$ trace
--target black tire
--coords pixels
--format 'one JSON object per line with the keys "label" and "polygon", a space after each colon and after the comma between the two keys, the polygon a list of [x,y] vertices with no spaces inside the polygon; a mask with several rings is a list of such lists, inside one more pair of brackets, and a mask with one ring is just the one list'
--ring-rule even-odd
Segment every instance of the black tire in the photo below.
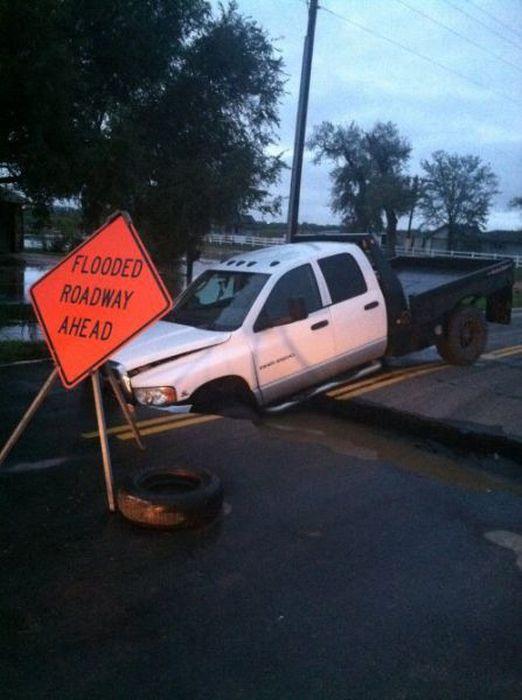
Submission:
{"label": "black tire", "polygon": [[458,365],[469,365],[474,363],[483,352],[486,346],[488,333],[487,324],[482,313],[474,307],[464,307],[453,312],[446,323],[443,336],[437,341],[437,349],[441,357],[448,363]]}
{"label": "black tire", "polygon": [[216,386],[202,391],[195,396],[192,411],[196,413],[211,414],[237,419],[249,420],[255,423],[259,420],[259,413],[255,404],[251,397],[245,392],[232,393],[225,387]]}
{"label": "black tire", "polygon": [[118,509],[125,518],[141,526],[165,529],[194,528],[208,524],[218,516],[221,510],[223,499],[223,488],[218,477],[205,470],[190,470],[182,468],[167,468],[141,472],[126,479],[117,492]]}

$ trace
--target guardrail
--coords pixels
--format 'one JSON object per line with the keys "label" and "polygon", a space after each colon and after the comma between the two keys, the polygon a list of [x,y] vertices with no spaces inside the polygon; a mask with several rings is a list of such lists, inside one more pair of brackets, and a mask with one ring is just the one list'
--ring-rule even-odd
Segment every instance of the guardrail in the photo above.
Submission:
{"label": "guardrail", "polygon": [[[516,255],[504,253],[487,253],[471,251],[450,251],[435,249],[412,248],[408,250],[398,245],[396,254],[414,257],[435,257],[442,256],[458,258],[498,260],[508,257],[513,259],[517,268],[522,268],[522,255]],[[272,245],[280,245],[286,242],[285,238],[275,237],[252,236],[236,234],[210,234],[206,236],[207,242],[219,245],[230,245],[254,247],[266,247]]]}

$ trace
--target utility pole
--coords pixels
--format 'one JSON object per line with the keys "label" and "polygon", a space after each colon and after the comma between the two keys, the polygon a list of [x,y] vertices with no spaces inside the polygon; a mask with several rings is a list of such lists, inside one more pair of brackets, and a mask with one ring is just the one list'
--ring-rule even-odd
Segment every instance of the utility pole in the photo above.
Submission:
{"label": "utility pole", "polygon": [[304,44],[300,88],[297,115],[290,191],[288,213],[288,226],[286,239],[289,243],[294,239],[297,231],[303,155],[307,113],[311,71],[318,0],[310,0],[309,7],[307,32]]}
{"label": "utility pole", "polygon": [[413,248],[412,234],[411,233],[412,227],[412,223],[414,211],[417,203],[417,199],[419,191],[419,177],[415,176],[413,179],[413,191],[411,209],[410,209],[408,225],[407,234],[406,238],[408,239],[410,244],[410,248]]}

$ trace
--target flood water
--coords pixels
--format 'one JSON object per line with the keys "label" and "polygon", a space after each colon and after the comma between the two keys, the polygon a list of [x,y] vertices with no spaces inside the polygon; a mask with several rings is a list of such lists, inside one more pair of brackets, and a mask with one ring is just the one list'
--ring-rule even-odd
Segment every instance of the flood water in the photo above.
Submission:
{"label": "flood water", "polygon": [[502,490],[522,497],[522,480],[519,467],[510,460],[491,455],[463,454],[437,443],[377,427],[358,423],[307,407],[295,412],[274,416],[266,415],[257,427],[266,434],[286,441],[319,445],[339,454],[367,461],[368,465],[386,463],[398,469],[444,482],[469,491],[488,493]]}
{"label": "flood water", "polygon": [[[27,264],[22,261],[0,263],[0,341],[7,340],[35,341],[41,339],[41,334],[34,317],[30,303],[29,290],[31,286],[56,264],[57,260],[53,258],[49,262],[45,261]],[[174,298],[182,291],[184,284],[184,271],[181,267],[170,272],[162,272],[162,276],[166,285]],[[209,260],[201,260],[194,263],[194,278],[200,274],[213,263]]]}
{"label": "flood water", "polygon": [[30,306],[29,289],[42,275],[50,269],[50,264],[35,265],[14,262],[0,265],[0,340],[11,340],[34,341],[41,339],[41,335]]}

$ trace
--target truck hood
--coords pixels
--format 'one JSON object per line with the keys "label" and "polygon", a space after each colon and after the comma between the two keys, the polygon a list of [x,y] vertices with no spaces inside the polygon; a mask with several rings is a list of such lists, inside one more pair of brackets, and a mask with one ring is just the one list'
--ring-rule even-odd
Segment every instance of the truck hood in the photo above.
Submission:
{"label": "truck hood", "polygon": [[228,332],[210,331],[168,322],[159,321],[127,344],[109,359],[123,365],[128,371],[163,360],[167,361],[182,355],[218,345],[227,341],[232,335]]}

